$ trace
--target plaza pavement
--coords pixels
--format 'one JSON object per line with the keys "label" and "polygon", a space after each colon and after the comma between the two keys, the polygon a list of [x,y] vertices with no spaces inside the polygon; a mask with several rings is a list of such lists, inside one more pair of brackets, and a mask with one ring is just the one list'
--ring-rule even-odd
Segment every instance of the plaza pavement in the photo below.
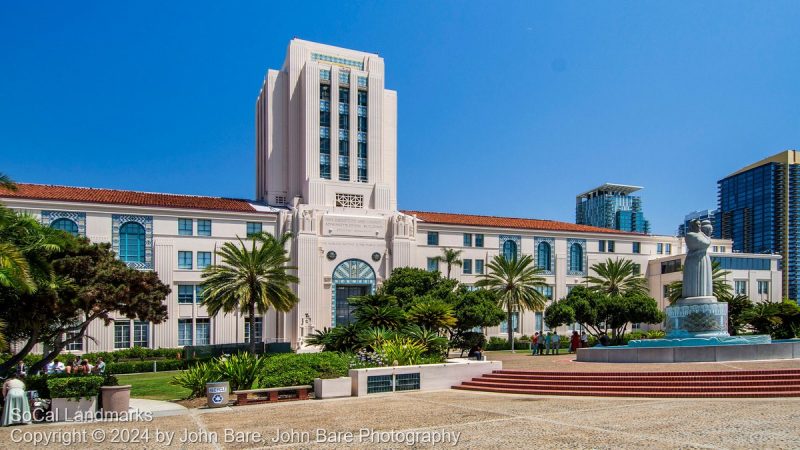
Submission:
{"label": "plaza pavement", "polygon": [[[319,444],[317,430],[359,433],[360,429],[408,431],[442,431],[460,434],[456,448],[614,448],[800,448],[800,398],[772,399],[658,399],[536,396],[446,390],[442,391],[383,394],[368,397],[265,404],[230,408],[189,410],[187,414],[153,418],[152,422],[87,424],[55,424],[18,427],[16,438],[12,439],[11,428],[0,429],[0,447],[5,448],[34,448],[31,444],[19,443],[20,431],[47,433],[86,429],[88,438],[75,446],[83,449],[146,448],[191,448],[214,449],[241,448],[411,448],[401,443],[382,443],[375,445],[367,439],[349,444]],[[536,370],[574,370],[609,369],[600,364],[571,362],[572,355],[532,358],[526,354],[490,353],[490,358],[503,360],[507,368],[526,368]],[[704,363],[669,365],[670,370],[729,370],[758,368],[798,367],[796,360],[730,364],[720,367]],[[112,435],[121,430],[149,431],[148,441],[128,444],[108,442]],[[263,438],[243,443],[225,442],[225,429],[242,432],[260,432]],[[179,440],[186,430],[199,432],[198,436],[217,436],[217,441],[186,445]],[[271,442],[279,430],[295,433],[279,443]],[[635,365],[636,370],[658,370],[660,365]],[[163,441],[164,432],[175,432],[170,446]],[[98,442],[91,435],[99,429],[107,438]],[[70,448],[60,443],[36,448]],[[162,433],[162,441],[156,442],[156,431]],[[626,365],[615,365],[611,367],[621,371]],[[436,447],[453,447],[449,443]]]}

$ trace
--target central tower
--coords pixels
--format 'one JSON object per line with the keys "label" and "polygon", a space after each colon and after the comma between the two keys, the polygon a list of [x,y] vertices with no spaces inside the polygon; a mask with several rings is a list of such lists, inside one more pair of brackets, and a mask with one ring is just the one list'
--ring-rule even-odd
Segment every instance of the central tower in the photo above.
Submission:
{"label": "central tower", "polygon": [[354,207],[386,211],[396,210],[396,134],[397,92],[384,89],[384,60],[378,55],[293,39],[289,45],[282,69],[268,71],[257,100],[256,111],[257,174],[256,198],[276,206],[306,204],[311,206]]}

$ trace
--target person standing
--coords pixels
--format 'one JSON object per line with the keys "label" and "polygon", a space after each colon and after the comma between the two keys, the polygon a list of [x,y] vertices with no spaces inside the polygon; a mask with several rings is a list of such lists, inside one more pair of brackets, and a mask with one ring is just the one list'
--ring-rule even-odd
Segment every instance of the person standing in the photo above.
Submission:
{"label": "person standing", "polygon": [[588,336],[585,331],[582,331],[581,334],[580,339],[581,343],[581,347],[586,348],[588,347]]}
{"label": "person standing", "polygon": [[25,385],[23,381],[19,379],[13,374],[3,384],[2,390],[5,401],[2,418],[2,425],[7,426],[15,424],[22,424],[27,423],[31,415],[28,400],[25,391]]}
{"label": "person standing", "polygon": [[557,332],[553,332],[552,342],[551,340],[552,347],[554,351],[554,354],[558,355],[560,350],[560,337]]}
{"label": "person standing", "polygon": [[532,346],[532,356],[534,356],[537,354],[538,350],[539,333],[537,331],[532,338],[531,342]]}
{"label": "person standing", "polygon": [[544,339],[545,350],[545,354],[550,354],[551,350],[552,334],[548,330],[548,332]]}
{"label": "person standing", "polygon": [[577,331],[573,331],[573,333],[571,339],[571,350],[572,352],[577,353],[577,349],[581,347],[581,338]]}

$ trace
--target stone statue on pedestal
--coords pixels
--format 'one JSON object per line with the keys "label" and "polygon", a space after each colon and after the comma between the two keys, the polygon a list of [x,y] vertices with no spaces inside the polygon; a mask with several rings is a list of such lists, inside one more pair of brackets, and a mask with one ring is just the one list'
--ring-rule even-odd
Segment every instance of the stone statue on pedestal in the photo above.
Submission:
{"label": "stone statue on pedestal", "polygon": [[683,277],[682,298],[705,297],[713,297],[712,263],[708,251],[711,244],[711,233],[713,229],[709,221],[700,222],[699,220],[693,220],[690,224],[690,231],[686,233],[685,240],[688,251],[684,262]]}

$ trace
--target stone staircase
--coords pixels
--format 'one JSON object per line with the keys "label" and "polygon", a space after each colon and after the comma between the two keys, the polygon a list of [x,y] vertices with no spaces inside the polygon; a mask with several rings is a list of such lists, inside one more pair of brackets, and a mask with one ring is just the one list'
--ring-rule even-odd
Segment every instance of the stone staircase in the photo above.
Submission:
{"label": "stone staircase", "polygon": [[453,387],[455,389],[487,392],[544,395],[647,397],[696,397],[713,398],[736,397],[800,397],[800,369],[777,369],[769,370],[714,371],[710,372],[564,372],[505,370],[497,370]]}

